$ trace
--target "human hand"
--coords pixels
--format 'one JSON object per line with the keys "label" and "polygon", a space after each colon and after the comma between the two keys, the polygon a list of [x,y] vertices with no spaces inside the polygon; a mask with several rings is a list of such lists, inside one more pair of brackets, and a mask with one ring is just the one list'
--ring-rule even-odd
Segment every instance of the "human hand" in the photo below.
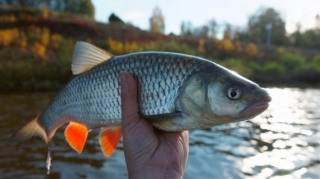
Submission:
{"label": "human hand", "polygon": [[121,85],[121,99],[122,123],[123,141],[125,157],[128,171],[129,178],[133,179],[138,178],[150,178],[154,179],[161,178],[161,179],[168,178],[168,179],[183,178],[189,151],[189,146],[188,131],[176,132],[167,132],[156,129],[146,120],[139,116],[139,108],[137,100],[137,85],[132,75],[126,72],[122,72],[120,75]]}

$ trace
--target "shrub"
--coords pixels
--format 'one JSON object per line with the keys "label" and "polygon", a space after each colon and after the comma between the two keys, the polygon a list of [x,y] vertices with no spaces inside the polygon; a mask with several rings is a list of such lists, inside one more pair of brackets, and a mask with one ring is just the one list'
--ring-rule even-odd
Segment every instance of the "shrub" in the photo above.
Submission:
{"label": "shrub", "polygon": [[47,28],[43,28],[41,31],[41,44],[45,46],[47,46],[49,44],[50,40],[50,30]]}
{"label": "shrub", "polygon": [[257,57],[259,55],[259,51],[257,47],[253,43],[249,43],[246,47],[245,52],[246,50],[247,55],[252,58],[253,57]]}
{"label": "shrub", "polygon": [[305,63],[305,58],[297,54],[288,53],[284,53],[281,57],[279,61],[279,64],[283,66],[285,68],[286,72],[291,72],[293,73],[298,71],[301,66]]}
{"label": "shrub", "polygon": [[205,53],[205,47],[204,49],[205,43],[205,42],[203,38],[200,38],[198,44],[198,53],[201,54]]}
{"label": "shrub", "polygon": [[284,74],[286,71],[285,67],[278,63],[274,62],[270,63],[268,63],[263,66],[262,66],[261,71],[261,73],[262,71],[264,75],[273,75],[271,76],[277,75]]}
{"label": "shrub", "polygon": [[229,69],[235,71],[240,74],[246,77],[250,77],[248,76],[252,75],[253,70],[250,67],[251,64],[238,59],[229,59],[222,61],[220,64]]}
{"label": "shrub", "polygon": [[221,40],[218,47],[220,49],[227,52],[234,50],[234,48],[235,48],[233,43],[232,41],[228,39],[223,39],[225,40]]}
{"label": "shrub", "polygon": [[318,55],[313,58],[311,63],[316,70],[319,71],[320,71],[320,55]]}
{"label": "shrub", "polygon": [[37,42],[35,42],[31,48],[32,53],[37,57],[42,58],[40,59],[45,59],[47,58],[46,53],[46,46],[44,46],[44,45]]}
{"label": "shrub", "polygon": [[18,29],[14,28],[16,29],[12,29],[0,30],[0,45],[5,46],[7,46],[11,44],[17,39],[19,38],[19,33]]}
{"label": "shrub", "polygon": [[124,48],[124,46],[122,42],[118,42],[118,41],[111,39],[113,38],[108,38],[107,42],[107,46],[108,46],[111,53],[113,54],[120,55],[118,54],[123,54],[125,53]]}
{"label": "shrub", "polygon": [[167,42],[153,42],[149,44],[144,47],[144,50],[149,51],[164,51],[173,52],[189,54],[194,55],[196,54],[196,51],[194,50],[186,44],[184,43],[179,43],[176,41],[172,41],[174,40]]}

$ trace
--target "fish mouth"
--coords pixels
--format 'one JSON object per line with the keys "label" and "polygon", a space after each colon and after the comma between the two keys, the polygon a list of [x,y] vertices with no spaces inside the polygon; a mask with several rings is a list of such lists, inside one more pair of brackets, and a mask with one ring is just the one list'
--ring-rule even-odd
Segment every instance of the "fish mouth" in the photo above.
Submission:
{"label": "fish mouth", "polygon": [[262,98],[261,98],[255,102],[248,106],[244,109],[241,112],[241,114],[247,117],[254,116],[255,116],[261,113],[266,110],[269,106],[269,102],[271,101],[271,97],[270,96],[266,96]]}

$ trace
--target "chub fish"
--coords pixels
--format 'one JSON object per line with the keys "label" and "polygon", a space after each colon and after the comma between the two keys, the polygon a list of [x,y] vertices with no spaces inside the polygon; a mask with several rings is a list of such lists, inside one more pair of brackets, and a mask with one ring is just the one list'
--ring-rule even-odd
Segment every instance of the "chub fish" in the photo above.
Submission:
{"label": "chub fish", "polygon": [[[77,42],[74,51],[72,65],[73,75],[79,75],[69,82],[56,96],[40,115],[13,134],[13,138],[24,139],[41,138],[48,146],[57,129],[65,123],[69,123],[64,133],[67,141],[72,148],[81,153],[85,144],[88,133],[91,129],[100,128],[99,140],[103,153],[107,156],[111,156],[121,137],[121,113],[120,86],[119,73],[125,71],[131,73],[137,81],[139,90],[138,97],[140,114],[150,122],[156,128],[166,131],[180,131],[194,129],[209,128],[216,125],[250,119],[258,115],[268,108],[268,103],[271,99],[266,90],[249,80],[219,65],[207,60],[197,57],[183,54],[162,52],[144,52],[113,56],[105,51],[85,42]],[[47,161],[48,172],[50,167],[50,154],[48,148]]]}

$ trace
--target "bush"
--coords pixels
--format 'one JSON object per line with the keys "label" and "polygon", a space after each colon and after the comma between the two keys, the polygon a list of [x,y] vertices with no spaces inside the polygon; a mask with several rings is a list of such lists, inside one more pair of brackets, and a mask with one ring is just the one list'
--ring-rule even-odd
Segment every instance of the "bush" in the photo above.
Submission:
{"label": "bush", "polygon": [[311,63],[316,70],[319,71],[320,71],[320,55],[318,55],[313,58]]}
{"label": "bush", "polygon": [[272,76],[276,75],[280,75],[285,73],[286,71],[285,67],[278,63],[274,62],[266,64],[261,68],[261,73],[262,71],[264,75],[272,75]]}
{"label": "bush", "polygon": [[225,67],[231,70],[235,71],[240,74],[246,77],[248,77],[253,74],[253,70],[251,67],[250,69],[251,63],[242,61],[243,60],[235,59],[229,59],[222,61],[220,64]]}
{"label": "bush", "polygon": [[196,51],[191,48],[186,44],[182,43],[178,43],[178,42],[172,40],[172,41],[167,42],[163,42],[157,43],[159,42],[153,42],[148,45],[147,44],[144,48],[144,50],[149,51],[165,51],[172,52],[183,53],[193,55],[197,54],[196,53]]}
{"label": "bush", "polygon": [[247,45],[245,50],[247,55],[250,57],[248,58],[253,58],[258,56],[259,55],[259,51],[255,44],[251,43]]}
{"label": "bush", "polygon": [[297,54],[285,53],[280,57],[279,64],[284,68],[286,72],[291,72],[293,73],[298,71],[305,62],[305,58]]}

